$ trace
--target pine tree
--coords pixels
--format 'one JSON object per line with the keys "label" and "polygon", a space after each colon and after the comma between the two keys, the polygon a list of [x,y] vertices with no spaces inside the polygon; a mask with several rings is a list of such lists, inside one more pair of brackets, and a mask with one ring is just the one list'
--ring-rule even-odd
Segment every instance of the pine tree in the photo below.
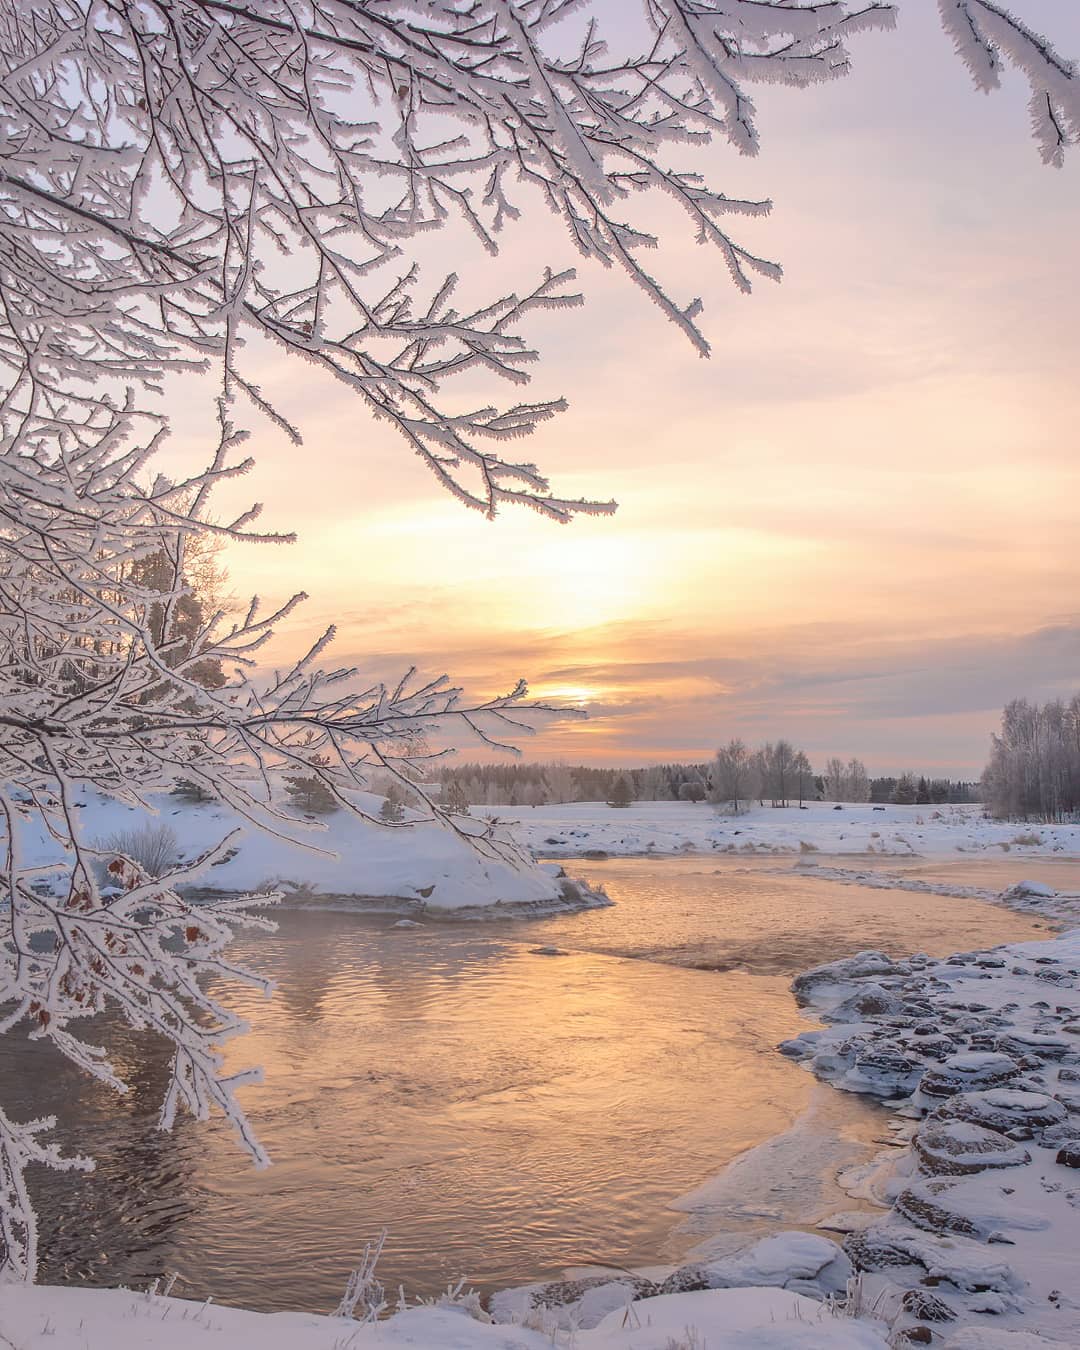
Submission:
{"label": "pine tree", "polygon": [[628,808],[631,804],[633,797],[631,785],[625,774],[620,774],[613,785],[607,799],[607,803],[610,807],[619,808]]}
{"label": "pine tree", "polygon": [[323,781],[316,776],[297,775],[285,778],[286,791],[295,807],[306,814],[331,814],[339,809],[340,803]]}
{"label": "pine tree", "polygon": [[897,782],[892,798],[893,804],[902,805],[915,805],[917,796],[917,783],[913,773],[907,772],[902,775]]}

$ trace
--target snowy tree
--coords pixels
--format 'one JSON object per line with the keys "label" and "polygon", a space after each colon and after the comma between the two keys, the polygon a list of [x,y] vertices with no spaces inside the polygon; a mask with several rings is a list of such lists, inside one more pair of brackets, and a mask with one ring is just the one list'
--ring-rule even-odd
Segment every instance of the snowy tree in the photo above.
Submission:
{"label": "snowy tree", "polygon": [[844,765],[842,760],[834,756],[829,759],[826,764],[824,774],[825,795],[826,799],[838,803],[844,800],[846,774]]}
{"label": "snowy tree", "polygon": [[[533,311],[576,306],[572,273],[544,270],[521,292],[463,300],[455,272],[431,280],[408,255],[411,243],[457,221],[494,254],[504,228],[543,202],[585,258],[620,268],[703,353],[698,301],[676,298],[640,264],[640,252],[656,243],[632,208],[653,193],[674,201],[741,288],[780,272],[731,233],[730,221],[769,209],[721,191],[668,160],[718,137],[746,154],[758,148],[753,81],[807,85],[844,74],[853,35],[892,23],[892,8],[875,0],[802,5],[780,0],[647,0],[633,23],[586,0],[256,0],[0,0],[0,757],[0,818],[4,823],[0,1031],[22,1027],[119,1091],[121,1074],[76,1025],[105,1009],[171,1044],[174,1066],[160,1121],[223,1110],[252,1158],[266,1160],[234,1096],[245,1075],[223,1076],[221,1044],[242,1026],[202,977],[252,978],[223,955],[236,925],[255,922],[248,900],[189,904],[183,892],[230,842],[155,879],[129,856],[99,856],[78,823],[77,794],[92,790],[145,808],[148,794],[184,777],[267,830],[287,828],[279,797],[283,776],[312,776],[360,818],[373,772],[405,784],[430,735],[472,732],[495,746],[529,728],[523,688],[473,704],[446,680],[365,685],[353,671],[319,668],[332,628],[290,666],[262,680],[257,655],[303,596],[266,611],[257,600],[231,618],[224,603],[193,614],[193,563],[208,539],[284,539],[254,530],[258,507],[220,523],[209,512],[214,487],[247,471],[240,416],[254,408],[295,439],[300,435],[257,385],[256,360],[267,348],[310,363],[349,390],[466,506],[488,513],[519,503],[561,522],[614,504],[559,497],[532,463],[505,457],[505,447],[563,410],[559,398],[469,409],[442,396],[448,380],[483,373],[521,387],[536,356],[518,330]],[[1034,128],[1044,158],[1057,164],[1080,128],[1073,68],[992,0],[942,0],[942,18],[980,86],[990,88],[1011,64],[1031,82]],[[0,1262],[9,1276],[33,1278],[38,1238],[23,1176],[30,1161],[74,1168],[43,1139],[49,1121],[15,1122],[0,1109]],[[153,468],[170,423],[163,401],[179,379],[212,393],[217,429],[204,461],[174,482]],[[461,825],[418,787],[420,810],[460,833]],[[45,865],[26,853],[36,830],[56,847]],[[517,857],[489,833],[469,841],[497,856]]]}
{"label": "snowy tree", "polygon": [[795,782],[800,808],[803,804],[806,796],[813,786],[814,774],[810,760],[804,751],[800,750],[795,753],[792,763],[792,774]]}
{"label": "snowy tree", "polygon": [[300,812],[318,815],[328,815],[339,809],[339,800],[321,778],[311,775],[292,775],[284,777],[284,786],[286,794]]}
{"label": "snowy tree", "polygon": [[387,792],[379,811],[379,820],[385,824],[399,824],[404,821],[406,796],[402,788],[396,783],[392,783],[387,787]]}
{"label": "snowy tree", "polygon": [[866,768],[862,761],[853,757],[847,764],[845,772],[845,800],[855,803],[867,803],[870,799],[870,781]]}
{"label": "snowy tree", "polygon": [[751,797],[753,792],[751,762],[751,753],[742,740],[735,738],[717,751],[714,772],[713,800],[719,804],[731,804],[735,813],[739,813],[740,801]]}
{"label": "snowy tree", "polygon": [[794,770],[796,752],[791,744],[782,739],[774,743],[768,743],[763,747],[764,793],[771,801],[774,806],[787,806],[795,775]]}
{"label": "snowy tree", "polygon": [[1003,711],[1000,732],[992,738],[990,760],[982,778],[986,804],[994,816],[1052,822],[1080,815],[1080,692],[1067,703],[1057,699],[1040,706],[1021,699],[1011,701]]}
{"label": "snowy tree", "polygon": [[446,784],[442,796],[442,803],[447,811],[451,813],[463,815],[468,813],[470,803],[460,779],[452,778]]}
{"label": "snowy tree", "polygon": [[904,772],[898,780],[892,798],[893,804],[904,805],[915,805],[917,796],[917,782],[914,774],[910,772]]}
{"label": "snowy tree", "polygon": [[552,763],[544,768],[542,781],[545,802],[560,804],[574,801],[576,797],[576,784],[572,770],[565,763]]}
{"label": "snowy tree", "polygon": [[634,799],[633,789],[626,775],[621,773],[616,779],[607,798],[607,806],[622,808],[628,808]]}
{"label": "snowy tree", "polygon": [[673,800],[670,772],[666,765],[650,765],[644,770],[641,794],[642,800],[659,801],[668,801]]}

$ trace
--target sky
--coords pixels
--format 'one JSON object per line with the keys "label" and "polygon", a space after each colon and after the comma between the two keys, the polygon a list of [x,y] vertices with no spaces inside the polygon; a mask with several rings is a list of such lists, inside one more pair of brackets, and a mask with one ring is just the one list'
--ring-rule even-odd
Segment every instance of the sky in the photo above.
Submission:
{"label": "sky", "polygon": [[[730,737],[793,739],[819,764],[833,754],[862,757],[872,771],[978,775],[1003,703],[1015,696],[1044,699],[1080,689],[1080,456],[1077,452],[1080,146],[1061,171],[1043,167],[1029,135],[1025,85],[1013,76],[996,95],[980,94],[937,25],[935,0],[903,0],[899,30],[858,38],[852,75],[814,90],[756,89],[762,152],[750,160],[720,145],[692,158],[729,195],[773,198],[772,216],[739,222],[740,240],[785,266],[784,281],[736,293],[721,259],[657,206],[663,248],[648,264],[684,300],[700,294],[712,357],[706,362],[625,277],[583,265],[584,310],[534,316],[523,331],[542,353],[527,397],[566,396],[570,410],[540,430],[526,448],[561,494],[618,499],[618,514],[559,526],[519,510],[489,522],[448,497],[393,432],[307,366],[254,352],[260,383],[304,430],[299,452],[258,416],[250,420],[255,467],[241,493],[264,501],[266,523],[299,533],[295,545],[230,548],[227,562],[234,591],[279,599],[302,588],[311,598],[280,631],[270,655],[283,662],[330,621],[339,629],[328,659],[393,681],[410,663],[486,697],[526,677],[535,696],[585,706],[589,718],[548,724],[521,744],[525,757],[609,765],[706,758]],[[526,287],[543,267],[575,264],[555,218],[531,212],[510,234],[494,265],[461,233],[447,233],[427,260],[511,289]],[[1015,0],[1014,8],[1069,56],[1080,57],[1080,9],[1065,0]],[[507,399],[505,388],[475,384],[477,400]]]}

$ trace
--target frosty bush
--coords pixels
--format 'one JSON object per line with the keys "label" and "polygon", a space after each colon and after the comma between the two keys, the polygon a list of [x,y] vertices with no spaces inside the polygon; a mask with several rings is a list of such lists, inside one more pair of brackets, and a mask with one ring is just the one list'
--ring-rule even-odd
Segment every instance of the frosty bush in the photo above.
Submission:
{"label": "frosty bush", "polygon": [[390,784],[385,797],[379,811],[379,819],[386,824],[399,824],[403,822],[405,817],[405,794],[397,784]]}
{"label": "frosty bush", "polygon": [[204,785],[188,779],[181,778],[176,780],[171,790],[171,795],[185,804],[198,805],[205,804],[216,799],[213,793]]}
{"label": "frosty bush", "polygon": [[[670,198],[743,289],[780,271],[733,236],[731,222],[769,209],[712,187],[670,160],[718,136],[746,154],[758,147],[752,83],[778,80],[801,86],[844,74],[853,35],[892,23],[893,8],[877,1],[651,0],[634,11],[577,0],[251,0],[0,0],[0,807],[5,855],[1,876],[0,1031],[27,1030],[119,1092],[126,1088],[105,1051],[77,1034],[79,1021],[106,1010],[171,1045],[174,1071],[160,1114],[167,1129],[181,1106],[199,1118],[221,1109],[256,1162],[267,1161],[234,1096],[251,1074],[223,1074],[222,1043],[243,1027],[203,978],[257,980],[223,955],[236,925],[257,923],[245,899],[189,904],[184,892],[231,842],[155,877],[133,857],[106,859],[111,886],[101,887],[74,802],[87,788],[140,809],[149,793],[186,780],[268,831],[296,824],[279,800],[283,777],[316,777],[343,807],[367,819],[365,784],[380,769],[400,780],[431,737],[466,732],[499,746],[522,731],[524,688],[471,704],[446,680],[364,684],[351,669],[321,669],[332,627],[283,671],[260,672],[259,653],[302,594],[277,607],[195,606],[194,562],[210,540],[285,541],[255,528],[258,506],[219,522],[209,512],[214,488],[247,472],[241,416],[253,410],[300,438],[260,389],[246,354],[266,347],[311,363],[350,390],[465,505],[488,513],[519,503],[561,522],[614,504],[559,497],[533,463],[506,457],[509,446],[563,409],[559,398],[476,408],[443,397],[454,376],[485,374],[520,388],[536,355],[518,331],[533,310],[574,307],[573,274],[543,270],[517,293],[464,301],[455,272],[431,279],[408,256],[414,241],[456,221],[495,253],[504,228],[543,202],[584,258],[621,269],[703,353],[698,301],[674,297],[639,262],[656,242],[634,210],[651,193]],[[1011,64],[1031,83],[1034,130],[1044,158],[1056,163],[1080,131],[1075,70],[991,0],[940,0],[943,20],[979,84],[988,89]],[[50,1121],[13,1122],[0,1108],[0,1267],[11,1278],[33,1278],[38,1238],[23,1175],[29,1162],[75,1167],[41,1139]],[[166,478],[153,459],[170,432],[166,395],[179,375],[212,398],[216,430],[202,462]],[[421,811],[460,832],[459,823],[417,787]],[[515,861],[489,832],[471,845]]]}
{"label": "frosty bush", "polygon": [[167,824],[149,824],[140,828],[118,832],[96,843],[95,847],[100,852],[124,857],[135,863],[150,879],[160,878],[176,863],[179,852],[179,842],[175,833]]}

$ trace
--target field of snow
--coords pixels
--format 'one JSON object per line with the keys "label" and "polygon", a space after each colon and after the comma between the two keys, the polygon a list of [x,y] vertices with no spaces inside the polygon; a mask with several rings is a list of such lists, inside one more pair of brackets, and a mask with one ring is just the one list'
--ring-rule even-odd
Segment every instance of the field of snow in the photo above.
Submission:
{"label": "field of snow", "polygon": [[[236,893],[280,888],[286,896],[308,901],[363,900],[369,907],[437,917],[440,912],[464,913],[484,907],[489,915],[546,913],[605,901],[561,877],[558,866],[536,864],[521,850],[503,847],[501,857],[490,848],[480,849],[452,831],[429,821],[388,827],[372,823],[343,810],[316,818],[295,816],[274,826],[289,837],[263,832],[222,803],[187,804],[166,793],[148,798],[153,813],[88,792],[76,805],[75,816],[83,839],[91,845],[148,827],[166,826],[176,834],[178,859],[194,859],[232,835],[225,859],[208,865],[198,882],[206,888]],[[28,865],[46,865],[59,857],[57,845],[47,837],[37,817],[28,811],[22,821],[21,855]],[[377,816],[383,798],[372,796],[360,805]],[[463,830],[479,833],[482,822],[461,821]]]}
{"label": "field of snow", "polygon": [[1080,856],[1080,824],[1038,826],[988,820],[979,806],[897,806],[847,805],[838,809],[827,802],[780,808],[755,806],[740,815],[721,814],[708,803],[634,802],[627,808],[614,808],[602,803],[576,803],[535,807],[472,808],[474,816],[494,816],[539,857],[563,858],[598,852],[614,855],[682,853],[876,855],[904,857],[1007,856]]}

